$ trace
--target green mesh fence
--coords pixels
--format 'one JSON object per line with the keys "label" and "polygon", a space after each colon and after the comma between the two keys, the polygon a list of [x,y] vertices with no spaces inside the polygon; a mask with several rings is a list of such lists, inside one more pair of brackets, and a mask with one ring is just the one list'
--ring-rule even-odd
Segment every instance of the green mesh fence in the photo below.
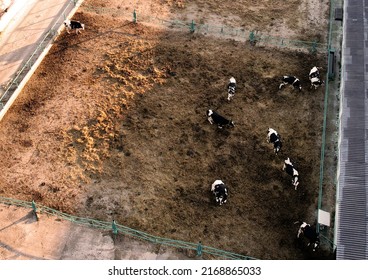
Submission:
{"label": "green mesh fence", "polygon": [[[326,51],[328,59],[327,63],[327,67],[325,84],[324,103],[322,133],[321,145],[320,162],[320,174],[318,190],[318,195],[317,212],[318,214],[318,210],[322,210],[323,194],[323,189],[324,179],[325,173],[324,173],[326,166],[325,167],[326,145],[327,117],[329,109],[328,105],[329,103],[330,90],[329,81],[331,78],[331,74],[333,71],[332,67],[334,67],[333,55],[332,56],[330,52],[335,53],[332,47],[333,43],[333,29],[334,23],[333,10],[335,5],[335,1],[330,0],[329,20],[328,41],[328,45]],[[333,241],[329,240],[331,239],[320,232],[321,226],[317,221],[317,232],[319,232],[323,240],[327,242],[331,249],[335,249],[335,245]],[[334,96],[334,94],[331,95]]]}
{"label": "green mesh fence", "polygon": [[196,243],[188,242],[161,237],[156,236],[121,225],[117,224],[116,221],[107,222],[86,218],[79,217],[67,214],[51,208],[37,204],[33,201],[31,202],[8,198],[0,196],[0,203],[7,205],[10,205],[32,209],[39,214],[44,214],[56,216],[63,219],[79,225],[87,226],[103,230],[110,230],[114,235],[123,234],[131,236],[146,241],[157,244],[178,248],[196,251],[198,256],[206,254],[218,257],[222,259],[247,260],[257,260],[254,258],[247,256],[202,245],[202,242]]}
{"label": "green mesh fence", "polygon": [[327,44],[316,42],[318,41],[310,41],[294,40],[277,36],[273,36],[259,33],[260,32],[252,31],[249,34],[249,41],[252,45],[265,46],[273,46],[283,48],[288,48],[297,50],[302,51],[308,51],[313,54],[314,53],[325,53],[327,48]]}
{"label": "green mesh fence", "polygon": [[271,35],[264,34],[260,31],[248,30],[244,28],[236,28],[224,25],[211,25],[194,21],[196,20],[184,21],[173,19],[163,19],[159,17],[143,14],[138,11],[134,10],[131,12],[124,10],[113,8],[101,7],[97,7],[89,5],[83,5],[82,8],[86,11],[102,14],[107,13],[135,22],[142,23],[148,25],[153,25],[157,27],[173,29],[195,33],[203,34],[207,35],[220,36],[224,38],[232,38],[240,41],[249,42],[253,45],[264,46],[271,46],[276,47],[289,48],[301,51],[308,51],[312,53],[320,52],[325,53],[328,45],[326,44],[315,41],[310,41],[294,40]]}

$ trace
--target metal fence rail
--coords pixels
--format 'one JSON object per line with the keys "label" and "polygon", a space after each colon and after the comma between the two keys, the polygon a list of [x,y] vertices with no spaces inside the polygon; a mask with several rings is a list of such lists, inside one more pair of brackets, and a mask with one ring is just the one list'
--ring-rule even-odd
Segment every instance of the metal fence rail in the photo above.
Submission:
{"label": "metal fence rail", "polygon": [[32,53],[30,57],[24,64],[21,68],[21,69],[17,71],[15,78],[13,78],[7,87],[7,88],[0,98],[0,110],[2,109],[14,91],[16,90],[20,83],[33,65],[39,56],[39,55],[46,47],[49,43],[53,36],[50,30],[45,35],[42,40],[36,48],[36,50]]}
{"label": "metal fence rail", "polygon": [[33,209],[33,210],[38,219],[38,214],[43,214],[55,216],[71,222],[80,225],[96,228],[98,229],[111,231],[113,235],[122,234],[127,235],[146,241],[167,246],[195,251],[199,257],[205,254],[203,253],[224,259],[243,260],[257,260],[254,258],[247,256],[202,245],[202,242],[196,243],[188,242],[161,237],[156,236],[121,225],[117,224],[115,221],[109,222],[101,221],[93,219],[74,216],[59,211],[48,207],[36,204],[34,201],[30,202],[9,198],[0,196],[0,203],[4,204]]}
{"label": "metal fence rail", "polygon": [[316,41],[309,41],[297,40],[285,38],[278,36],[273,36],[253,31],[249,32],[249,40],[251,44],[255,44],[265,46],[273,46],[283,48],[288,48],[300,51],[308,51],[311,53],[326,53],[327,48],[327,44],[323,43],[320,43]]}
{"label": "metal fence rail", "polygon": [[[325,83],[324,101],[323,108],[323,114],[322,135],[321,140],[320,163],[320,173],[318,191],[318,196],[317,211],[322,210],[323,194],[323,186],[325,174],[325,168],[328,166],[325,166],[326,149],[327,117],[329,109],[328,106],[330,100],[329,99],[331,89],[329,85],[329,81],[334,79],[332,74],[335,70],[333,69],[335,61],[334,60],[334,53],[335,51],[332,46],[332,31],[333,27],[334,17],[333,11],[335,7],[335,1],[330,0],[329,19],[328,35],[327,54],[328,59],[327,62],[327,67]],[[321,227],[317,220],[317,231],[330,248],[333,250],[337,247],[334,242],[320,232]]]}

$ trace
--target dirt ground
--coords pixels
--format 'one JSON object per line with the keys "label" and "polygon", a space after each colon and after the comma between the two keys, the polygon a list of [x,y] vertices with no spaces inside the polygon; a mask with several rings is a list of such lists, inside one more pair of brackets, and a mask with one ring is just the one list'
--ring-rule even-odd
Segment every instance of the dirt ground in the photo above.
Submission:
{"label": "dirt ground", "polygon": [[[135,3],[138,11],[169,17],[180,16],[185,20],[195,10],[197,16],[209,21],[224,17],[224,23],[236,26],[262,27],[272,33],[278,28],[279,34],[299,34],[303,37],[320,36],[326,25],[327,1],[286,1],[279,7],[279,1],[264,1],[262,5],[253,1],[179,1],[111,1],[87,0],[74,18],[86,24],[86,30],[80,35],[62,33],[43,62],[0,124],[0,169],[0,195],[36,202],[68,213],[107,221],[114,219],[120,224],[155,235],[192,242],[196,242],[260,259],[299,259],[328,257],[324,249],[311,255],[303,244],[296,244],[297,221],[314,221],[317,207],[320,150],[324,89],[309,89],[308,72],[313,65],[326,67],[326,56],[281,49],[253,47],[243,42],[162,29],[128,21],[108,11],[98,12],[82,7],[88,5],[126,10]],[[209,187],[217,179],[223,180],[229,189],[228,203],[220,207],[215,204]],[[219,129],[208,123],[205,113],[211,108],[236,122],[233,129]],[[283,162],[288,156],[295,162],[301,176],[300,188],[296,192],[291,185],[291,178],[282,171]],[[283,151],[276,156],[266,138],[268,126],[274,128],[282,135]],[[289,87],[279,90],[280,76],[289,74],[299,77],[304,91],[298,92]],[[226,85],[231,75],[236,78],[238,87],[234,100],[227,103]],[[306,23],[316,24],[315,34],[304,32]],[[312,2],[314,14],[310,13]]]}

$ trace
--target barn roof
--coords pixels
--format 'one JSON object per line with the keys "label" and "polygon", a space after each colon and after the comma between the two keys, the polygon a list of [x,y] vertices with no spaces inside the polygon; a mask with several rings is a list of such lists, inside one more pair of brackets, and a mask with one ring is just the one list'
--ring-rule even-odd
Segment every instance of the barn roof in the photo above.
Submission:
{"label": "barn roof", "polygon": [[337,260],[360,259],[368,259],[368,183],[368,76],[368,38],[367,34],[368,28],[368,0],[348,0],[344,2],[343,27],[342,68],[341,101],[340,146],[339,169],[338,178],[339,186],[337,199],[336,256]]}

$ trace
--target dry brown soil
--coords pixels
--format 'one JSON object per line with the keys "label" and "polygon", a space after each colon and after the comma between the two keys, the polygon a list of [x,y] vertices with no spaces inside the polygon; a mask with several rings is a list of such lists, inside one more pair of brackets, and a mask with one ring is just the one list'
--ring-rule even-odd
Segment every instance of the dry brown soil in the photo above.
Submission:
{"label": "dry brown soil", "polygon": [[[198,5],[196,11],[206,19],[223,18],[232,25],[261,26],[271,32],[277,24],[304,36],[302,22],[310,20],[310,1],[284,1],[281,8],[278,1],[229,1],[183,1],[108,1],[88,0],[83,4],[116,9],[113,15],[110,10],[93,11],[82,6],[74,18],[86,24],[86,30],[80,35],[62,33],[11,109],[0,124],[0,195],[36,202],[71,214],[108,221],[114,219],[120,224],[159,236],[193,242],[201,241],[205,245],[261,259],[288,259],[327,258],[323,250],[313,255],[295,240],[297,229],[296,221],[306,220],[313,223],[317,206],[320,147],[324,89],[309,90],[308,73],[313,65],[326,66],[326,57],[282,49],[253,47],[243,42],[156,28],[142,23],[135,24],[120,17],[116,11],[123,11],[135,4],[138,11],[145,9],[168,18],[178,15],[187,18],[194,4]],[[220,207],[215,204],[209,187],[217,179],[223,180],[229,188],[229,202]],[[235,127],[231,129],[218,129],[207,121],[205,113],[210,108],[235,121]],[[288,156],[294,161],[301,175],[299,188],[296,192],[291,185],[291,178],[282,171],[283,162]],[[266,140],[267,127],[273,127],[281,134],[284,144],[282,152],[276,156]],[[280,76],[289,74],[299,76],[304,91],[298,92],[289,87],[278,90]],[[226,84],[231,75],[237,79],[238,86],[234,101],[227,102]],[[325,19],[325,9],[315,9]]]}

